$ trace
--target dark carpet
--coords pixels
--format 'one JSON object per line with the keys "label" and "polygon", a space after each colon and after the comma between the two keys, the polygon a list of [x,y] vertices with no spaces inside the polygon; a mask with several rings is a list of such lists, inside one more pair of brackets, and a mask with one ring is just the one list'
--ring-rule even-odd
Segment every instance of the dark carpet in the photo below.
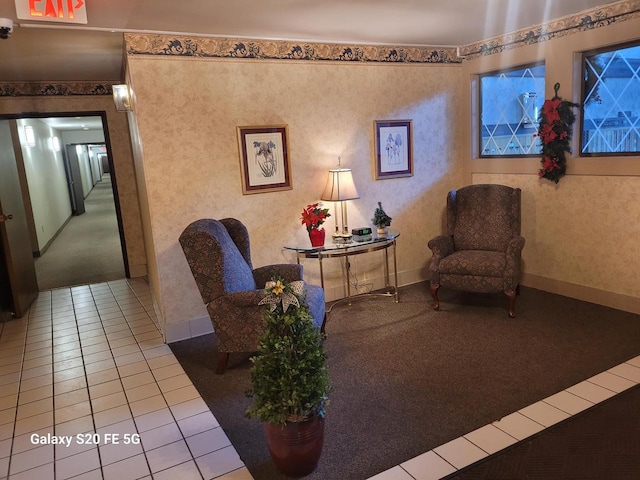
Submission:
{"label": "dark carpet", "polygon": [[[401,288],[399,305],[387,298],[373,297],[336,305],[328,319],[326,347],[333,389],[327,416],[324,451],[317,470],[307,478],[327,480],[365,479],[571,386],[640,354],[640,316],[524,287],[518,299],[516,319],[509,319],[506,314],[506,298],[503,294],[485,295],[441,291],[441,312],[432,311],[426,283]],[[260,423],[244,418],[244,411],[250,400],[244,396],[250,385],[248,355],[232,355],[229,369],[221,376],[215,375],[215,338],[213,334],[171,344],[171,348],[218,420],[256,480],[283,479],[271,463]]]}

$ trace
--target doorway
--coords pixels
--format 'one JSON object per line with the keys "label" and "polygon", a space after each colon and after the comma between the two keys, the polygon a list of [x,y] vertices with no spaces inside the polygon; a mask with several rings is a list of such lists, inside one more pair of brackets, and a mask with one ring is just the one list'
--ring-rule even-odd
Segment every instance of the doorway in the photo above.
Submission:
{"label": "doorway", "polygon": [[[16,151],[17,162],[22,165],[24,203],[29,207],[28,220],[39,288],[41,290],[109,281],[129,277],[128,265],[108,131],[104,112],[70,113],[24,116],[16,119],[21,151]],[[27,139],[26,130],[31,130],[33,138]]]}

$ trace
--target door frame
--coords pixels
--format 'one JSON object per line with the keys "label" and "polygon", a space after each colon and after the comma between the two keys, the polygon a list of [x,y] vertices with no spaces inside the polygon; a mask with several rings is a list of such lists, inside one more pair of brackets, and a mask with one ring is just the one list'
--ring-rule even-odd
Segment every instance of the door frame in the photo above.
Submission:
{"label": "door frame", "polygon": [[56,117],[100,117],[101,119],[107,158],[111,174],[112,188],[118,228],[125,273],[125,278],[131,278],[123,223],[116,176],[116,169],[113,157],[107,119],[107,112],[103,110],[101,111],[75,111],[57,112],[53,111],[49,112],[29,112],[17,114],[0,114],[0,119],[36,119]]}

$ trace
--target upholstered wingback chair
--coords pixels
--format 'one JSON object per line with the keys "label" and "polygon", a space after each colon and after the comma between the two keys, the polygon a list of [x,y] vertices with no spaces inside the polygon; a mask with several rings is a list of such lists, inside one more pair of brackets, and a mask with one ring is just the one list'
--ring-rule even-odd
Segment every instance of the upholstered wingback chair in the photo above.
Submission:
{"label": "upholstered wingback chair", "polygon": [[519,285],[521,272],[521,252],[526,241],[521,235],[521,189],[500,185],[482,184],[468,186],[449,192],[447,199],[447,234],[438,236],[427,243],[433,254],[430,266],[430,289],[434,300],[433,309],[439,310],[438,289],[442,286],[457,290],[476,292],[494,292],[503,291],[509,299],[509,317],[515,317],[516,291]]}
{"label": "upholstered wingback chair", "polygon": [[[257,350],[259,337],[264,330],[263,316],[266,307],[258,304],[265,294],[264,285],[276,274],[289,282],[303,279],[302,266],[297,264],[278,264],[253,269],[251,260],[249,236],[246,228],[238,219],[226,218],[221,220],[203,219],[191,223],[182,233],[179,240],[196,283],[211,319],[218,342],[218,356],[217,373],[222,374],[226,368],[230,352],[252,352]],[[305,300],[308,305],[315,324],[318,328],[324,328],[325,310],[324,291],[320,286],[306,285]]]}

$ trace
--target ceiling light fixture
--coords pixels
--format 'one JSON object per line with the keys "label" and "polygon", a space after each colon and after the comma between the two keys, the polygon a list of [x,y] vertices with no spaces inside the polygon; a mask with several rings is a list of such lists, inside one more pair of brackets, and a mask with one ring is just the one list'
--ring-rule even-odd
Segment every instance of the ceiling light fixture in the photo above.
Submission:
{"label": "ceiling light fixture", "polygon": [[35,134],[33,126],[29,125],[25,125],[24,128],[25,135],[26,139],[26,145],[29,147],[34,147],[36,144]]}

